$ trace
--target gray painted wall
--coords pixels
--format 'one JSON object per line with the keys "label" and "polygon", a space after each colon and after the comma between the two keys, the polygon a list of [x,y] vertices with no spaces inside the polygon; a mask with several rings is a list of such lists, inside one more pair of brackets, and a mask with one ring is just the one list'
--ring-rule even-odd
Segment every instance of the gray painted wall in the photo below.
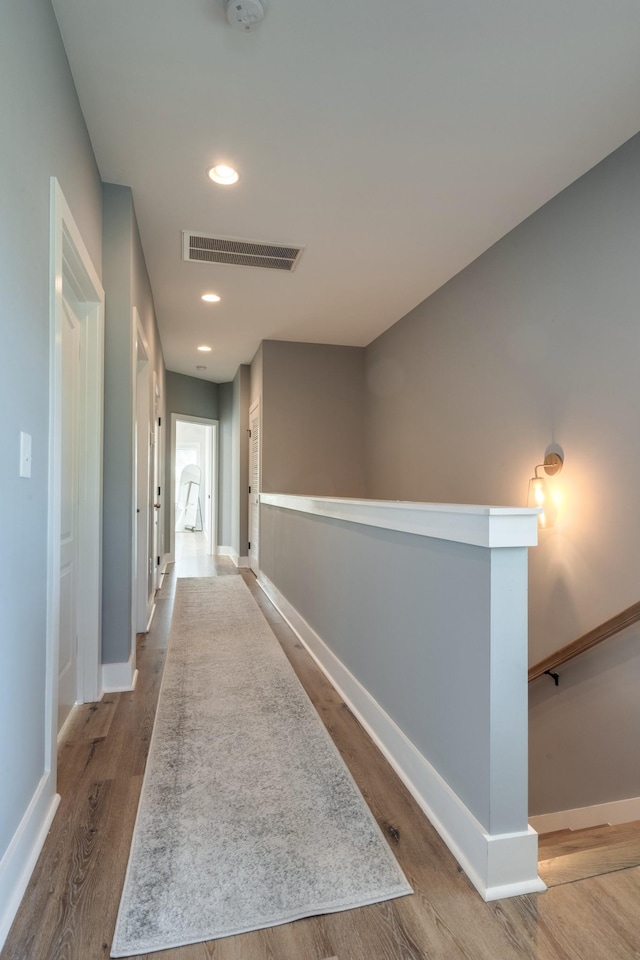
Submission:
{"label": "gray painted wall", "polygon": [[[131,190],[127,187],[105,183],[103,190],[103,278],[106,294],[105,331],[104,464],[103,495],[103,616],[102,659],[105,664],[128,661],[133,640],[131,618],[134,574],[132,560],[134,481],[134,430],[135,402],[132,377],[136,334],[134,330],[133,307],[137,308],[149,350],[151,371],[155,370],[162,395],[164,384],[164,365],[148,276],[140,242]],[[153,377],[151,372],[149,388],[151,393]]]}
{"label": "gray painted wall", "polygon": [[[545,206],[366,348],[368,492],[372,497],[508,504],[526,504],[528,479],[552,442],[562,446],[567,460],[556,485],[564,498],[558,527],[541,533],[540,544],[530,555],[530,655],[534,662],[639,599],[637,571],[640,564],[640,459],[636,441],[640,412],[638,361],[640,354],[640,259],[640,140],[637,136]],[[640,765],[638,757],[640,646],[628,639],[601,651],[604,687],[593,702],[588,698],[597,681],[585,663],[556,692],[540,679],[531,694],[532,814],[640,794]],[[635,677],[635,697],[629,694],[630,679]]]}
{"label": "gray painted wall", "polygon": [[546,813],[640,796],[640,709],[638,704],[640,687],[640,628],[638,624],[558,670],[561,679],[558,688],[547,676],[534,682],[530,690],[530,814]]}
{"label": "gray painted wall", "polygon": [[218,384],[170,371],[167,371],[166,377],[167,399],[167,414],[175,413],[211,419],[218,419]]}
{"label": "gray painted wall", "polygon": [[250,408],[258,400],[262,398],[263,378],[263,344],[261,344],[252,361],[250,367]]}
{"label": "gray painted wall", "polygon": [[[101,193],[98,173],[51,5],[41,0],[9,0],[0,5],[0,115],[2,119],[2,148],[0,152],[0,327],[5,348],[0,352],[0,450],[0,500],[11,507],[4,510],[0,561],[0,768],[3,777],[0,792],[0,860],[24,813],[44,772],[49,391],[49,268],[50,176],[57,176],[99,276],[101,272]],[[19,431],[32,434],[33,469],[30,481],[18,477]]]}
{"label": "gray painted wall", "polygon": [[364,453],[364,352],[362,348],[265,340],[262,346],[262,491],[269,492],[354,497],[365,496]]}
{"label": "gray painted wall", "polygon": [[171,417],[172,413],[217,420],[219,416],[218,399],[218,384],[170,371],[166,371],[165,403],[166,426],[165,437],[165,491],[164,536],[165,552],[173,552],[173,533],[171,529],[170,502],[174,495],[173,484],[173,466],[171,462]]}
{"label": "gray painted wall", "polygon": [[131,634],[132,576],[131,547],[133,528],[130,497],[133,472],[133,416],[134,402],[132,390],[132,269],[131,258],[133,227],[133,209],[131,191],[121,186],[105,184],[103,188],[104,215],[103,230],[105,305],[105,366],[103,500],[103,596],[102,659],[104,663],[126,661],[130,653]]}

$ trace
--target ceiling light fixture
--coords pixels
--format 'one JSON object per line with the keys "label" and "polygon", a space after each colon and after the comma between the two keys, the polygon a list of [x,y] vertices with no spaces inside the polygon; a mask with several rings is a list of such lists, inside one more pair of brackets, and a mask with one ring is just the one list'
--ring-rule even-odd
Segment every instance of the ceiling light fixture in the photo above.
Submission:
{"label": "ceiling light fixture", "polygon": [[262,22],[265,15],[265,6],[263,0],[226,0],[226,12],[229,23],[235,28],[245,32],[255,30]]}
{"label": "ceiling light fixture", "polygon": [[201,345],[197,347],[197,350],[201,352],[211,352],[212,348],[209,346],[205,345]]}
{"label": "ceiling light fixture", "polygon": [[218,302],[222,299],[217,294],[213,293],[208,293],[203,295],[202,295],[201,299],[206,302],[211,303]]}
{"label": "ceiling light fixture", "polygon": [[211,180],[222,185],[232,185],[238,182],[239,178],[238,172],[233,168],[224,164],[218,164],[209,169],[208,174]]}

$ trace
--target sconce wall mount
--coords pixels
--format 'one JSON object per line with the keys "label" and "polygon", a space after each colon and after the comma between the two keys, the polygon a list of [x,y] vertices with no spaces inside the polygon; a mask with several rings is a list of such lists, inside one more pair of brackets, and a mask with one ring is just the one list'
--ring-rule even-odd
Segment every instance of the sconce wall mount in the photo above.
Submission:
{"label": "sconce wall mount", "polygon": [[536,477],[538,468],[544,468],[547,475],[554,476],[562,470],[564,459],[557,453],[550,453],[545,456],[543,464],[536,466]]}

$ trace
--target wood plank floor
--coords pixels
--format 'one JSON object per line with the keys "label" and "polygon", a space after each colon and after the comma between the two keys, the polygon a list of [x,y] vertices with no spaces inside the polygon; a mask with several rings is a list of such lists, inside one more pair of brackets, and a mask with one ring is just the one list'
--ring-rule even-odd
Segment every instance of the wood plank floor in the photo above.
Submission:
{"label": "wood plank floor", "polygon": [[561,831],[539,837],[539,874],[549,887],[640,866],[640,820],[635,822],[616,825],[604,825],[587,829]]}
{"label": "wood plank floor", "polygon": [[[256,584],[251,572],[241,572],[333,737],[416,892],[412,896],[347,912],[302,920],[263,931],[146,955],[145,960],[453,960],[626,960],[640,957],[640,867],[557,887],[545,893],[485,905],[395,774]],[[153,721],[169,632],[175,571],[166,579],[149,634],[139,639],[139,685],[134,693],[107,695],[101,703],[76,708],[59,749],[59,789],[63,799],[0,960],[96,960],[108,957]],[[199,575],[239,575],[228,560],[208,561],[197,565]]]}

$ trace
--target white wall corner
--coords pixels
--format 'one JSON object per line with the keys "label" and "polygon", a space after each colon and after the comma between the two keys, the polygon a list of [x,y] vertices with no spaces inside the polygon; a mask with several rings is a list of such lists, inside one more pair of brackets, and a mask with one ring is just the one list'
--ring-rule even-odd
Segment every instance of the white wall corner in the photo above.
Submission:
{"label": "white wall corner", "polygon": [[611,825],[632,822],[640,819],[640,797],[631,798],[571,809],[530,817],[529,821],[532,827],[540,834],[564,829],[577,830],[605,824]]}
{"label": "white wall corner", "polygon": [[249,568],[250,564],[249,556],[239,556],[234,553],[230,556],[235,566],[239,568]]}
{"label": "white wall corner", "polygon": [[135,661],[132,653],[128,661],[125,662],[102,664],[101,671],[102,694],[106,693],[121,692],[129,692],[134,690],[137,682],[138,672],[135,666]]}
{"label": "white wall corner", "polygon": [[537,833],[530,827],[521,832],[503,835],[489,835],[461,799],[362,685],[268,578],[260,571],[257,581],[402,780],[484,900],[493,900],[546,890],[545,885],[537,875]]}
{"label": "white wall corner", "polygon": [[223,556],[231,558],[237,556],[231,546],[218,545],[215,551],[215,555],[219,556]]}
{"label": "white wall corner", "polygon": [[0,863],[0,951],[2,949],[39,856],[60,801],[60,797],[55,791],[51,774],[47,772],[43,775],[24,815]]}

